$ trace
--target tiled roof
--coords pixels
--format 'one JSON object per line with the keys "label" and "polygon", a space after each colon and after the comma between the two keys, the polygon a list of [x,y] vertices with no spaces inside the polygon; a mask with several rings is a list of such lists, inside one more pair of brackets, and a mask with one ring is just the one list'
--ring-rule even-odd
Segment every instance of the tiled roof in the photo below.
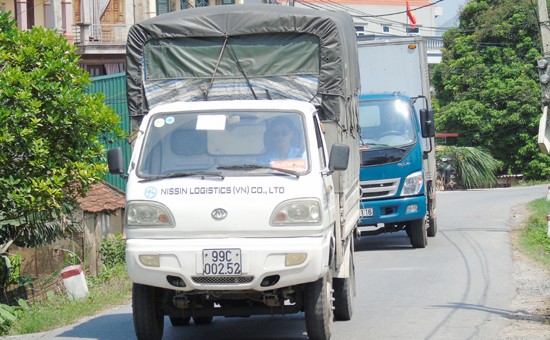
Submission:
{"label": "tiled roof", "polygon": [[83,212],[96,213],[106,211],[114,211],[125,207],[125,195],[117,189],[103,182],[92,186],[88,191],[85,197],[80,197],[77,199]]}

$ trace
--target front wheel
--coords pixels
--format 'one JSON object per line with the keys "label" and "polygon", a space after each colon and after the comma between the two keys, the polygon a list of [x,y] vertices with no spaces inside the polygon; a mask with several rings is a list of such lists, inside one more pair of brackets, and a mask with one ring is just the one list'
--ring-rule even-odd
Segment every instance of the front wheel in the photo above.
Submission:
{"label": "front wheel", "polygon": [[162,340],[164,324],[164,314],[161,308],[162,289],[145,285],[134,283],[132,293],[132,303],[134,330],[138,339],[151,340]]}
{"label": "front wheel", "polygon": [[333,323],[332,295],[333,291],[332,286],[332,280],[331,269],[329,268],[324,276],[318,280],[308,284],[305,288],[305,303],[304,307],[306,328],[309,339],[314,340],[330,340]]}
{"label": "front wheel", "polygon": [[430,217],[428,218],[429,222],[429,225],[427,229],[427,236],[430,237],[435,237],[437,233],[438,229],[437,224],[437,220],[436,216],[435,218]]}
{"label": "front wheel", "polygon": [[422,219],[410,221],[407,227],[410,233],[410,241],[413,248],[424,248],[427,246],[428,238],[427,240],[426,219],[424,218]]}

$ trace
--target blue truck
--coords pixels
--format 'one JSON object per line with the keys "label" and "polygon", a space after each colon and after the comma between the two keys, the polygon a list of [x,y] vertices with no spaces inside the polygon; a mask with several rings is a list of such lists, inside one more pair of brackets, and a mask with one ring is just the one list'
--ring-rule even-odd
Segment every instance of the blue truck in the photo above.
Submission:
{"label": "blue truck", "polygon": [[358,50],[361,78],[361,94],[359,98],[360,152],[361,156],[360,175],[361,205],[361,216],[357,232],[360,237],[390,232],[406,231],[412,245],[415,249],[427,247],[428,237],[434,237],[437,232],[436,195],[436,174],[433,114],[431,104],[426,44],[422,38],[406,38],[386,41],[358,41]]}

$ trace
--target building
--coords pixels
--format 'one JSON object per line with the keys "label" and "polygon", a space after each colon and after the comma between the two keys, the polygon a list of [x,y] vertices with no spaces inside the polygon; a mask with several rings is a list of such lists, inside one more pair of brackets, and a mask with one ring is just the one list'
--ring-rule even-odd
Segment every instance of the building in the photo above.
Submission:
{"label": "building", "polygon": [[[302,0],[296,3],[296,6],[328,10],[341,10],[349,12],[353,16],[356,28],[359,37],[374,39],[400,37],[413,35],[427,37],[436,37],[436,18],[442,14],[442,8],[432,4],[431,0],[345,0],[339,1],[307,0]],[[409,5],[410,11],[407,10],[407,2]],[[414,24],[411,18],[415,19]]]}
{"label": "building", "polygon": [[[414,35],[428,37],[428,46],[430,63],[438,63],[441,58],[440,48],[442,44],[441,38],[437,36],[435,18],[442,13],[441,8],[433,5],[431,0],[344,0],[338,2],[318,0],[289,0],[285,2],[274,0],[48,0],[44,1],[32,0],[0,0],[0,10],[11,11],[17,21],[18,28],[22,30],[29,29],[36,25],[58,30],[77,46],[82,57],[81,66],[93,76],[108,75],[125,71],[125,46],[128,30],[132,24],[162,14],[183,9],[195,7],[240,4],[254,4],[269,3],[273,5],[305,7],[328,10],[347,11],[354,17],[359,39],[386,39]],[[412,23],[406,7],[407,1],[417,23]]]}

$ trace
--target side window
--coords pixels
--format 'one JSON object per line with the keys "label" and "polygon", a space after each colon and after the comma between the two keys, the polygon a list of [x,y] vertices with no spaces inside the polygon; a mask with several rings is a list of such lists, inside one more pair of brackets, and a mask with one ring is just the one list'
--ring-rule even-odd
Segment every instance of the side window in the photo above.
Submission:
{"label": "side window", "polygon": [[320,163],[321,168],[325,168],[327,165],[325,146],[323,142],[323,133],[321,130],[321,124],[317,116],[314,117],[315,125],[315,130],[317,145],[317,149],[319,156],[319,157],[321,164]]}

